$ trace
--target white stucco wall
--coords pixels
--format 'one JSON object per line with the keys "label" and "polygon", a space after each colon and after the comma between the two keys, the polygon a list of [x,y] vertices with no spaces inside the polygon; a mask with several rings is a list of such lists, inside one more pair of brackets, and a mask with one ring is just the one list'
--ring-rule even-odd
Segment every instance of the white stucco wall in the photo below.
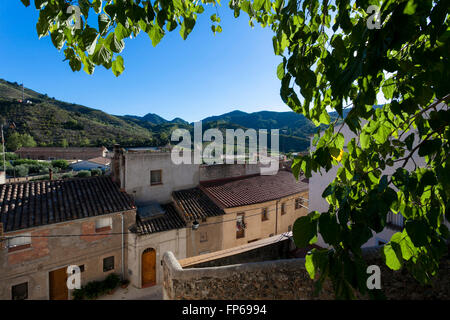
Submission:
{"label": "white stucco wall", "polygon": [[[156,201],[160,203],[170,202],[172,191],[190,188],[197,186],[199,182],[199,165],[191,164],[183,164],[177,165],[172,162],[170,152],[132,152],[124,154],[125,165],[122,185],[127,193],[134,196],[136,203],[143,202]],[[150,174],[151,170],[162,170],[162,184],[158,185],[150,185]]]}
{"label": "white stucco wall", "polygon": [[182,228],[146,235],[129,234],[128,243],[128,276],[132,285],[138,288],[142,288],[142,255],[145,250],[149,248],[155,249],[156,253],[156,284],[161,284],[163,280],[161,261],[164,253],[168,251],[173,252],[177,259],[182,259],[186,258],[186,229]]}

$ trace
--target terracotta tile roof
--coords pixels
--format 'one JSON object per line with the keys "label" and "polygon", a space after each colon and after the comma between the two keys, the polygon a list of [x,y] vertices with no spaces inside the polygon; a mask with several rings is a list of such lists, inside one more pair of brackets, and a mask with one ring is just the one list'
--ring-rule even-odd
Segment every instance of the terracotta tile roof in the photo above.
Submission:
{"label": "terracotta tile roof", "polygon": [[138,218],[136,224],[130,228],[130,231],[136,233],[140,235],[151,234],[159,232],[167,231],[186,227],[185,223],[172,204],[164,204],[166,205],[161,205],[165,212],[165,214],[157,216],[147,219],[144,221]]}
{"label": "terracotta tile roof", "polygon": [[85,161],[87,161],[103,165],[109,165],[111,163],[111,159],[110,158],[102,157],[95,157],[97,158],[92,158]]}
{"label": "terracotta tile roof", "polygon": [[198,188],[189,189],[173,192],[172,195],[173,199],[178,207],[182,210],[185,218],[188,221],[214,216],[216,216],[224,214],[224,211],[216,204],[203,192]]}
{"label": "terracotta tile roof", "polygon": [[120,191],[118,186],[108,177],[96,177],[46,181],[30,181],[19,183],[11,183],[0,185],[0,220],[3,224],[5,232],[12,231],[88,217],[95,216],[134,209],[133,200],[125,193]]}
{"label": "terracotta tile roof", "polygon": [[223,208],[227,208],[236,207],[274,200],[308,190],[308,180],[301,178],[297,181],[291,172],[281,170],[275,175],[260,175],[243,177],[236,179],[229,179],[201,182],[200,188]]}

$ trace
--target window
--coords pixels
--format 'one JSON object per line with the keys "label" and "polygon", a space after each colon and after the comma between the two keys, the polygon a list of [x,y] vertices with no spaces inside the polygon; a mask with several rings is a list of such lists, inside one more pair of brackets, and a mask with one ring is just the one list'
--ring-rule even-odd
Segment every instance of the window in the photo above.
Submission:
{"label": "window", "polygon": [[237,240],[239,238],[244,238],[245,236],[245,228],[246,226],[244,220],[244,213],[241,213],[237,215],[236,227],[237,226],[236,236]]}
{"label": "window", "polygon": [[7,247],[8,245],[8,252],[12,252],[32,247],[31,246],[31,240],[30,233],[25,233],[27,234],[22,234],[22,236],[17,236],[8,240]]}
{"label": "window", "polygon": [[200,235],[200,242],[205,242],[209,241],[207,239],[207,232],[201,232]]}
{"label": "window", "polygon": [[112,217],[107,217],[109,218],[101,218],[96,220],[95,229],[96,232],[100,232],[107,231],[112,229]]}
{"label": "window", "polygon": [[289,233],[292,229],[292,225],[289,225],[288,227],[288,231]]}
{"label": "window", "polygon": [[21,300],[28,299],[28,284],[27,282],[12,286],[11,290],[11,294],[12,300]]}
{"label": "window", "polygon": [[286,205],[287,204],[283,203],[281,205],[281,215],[284,215],[286,212]]}
{"label": "window", "polygon": [[162,170],[151,170],[151,185],[157,185],[162,184]]}
{"label": "window", "polygon": [[114,269],[114,256],[109,256],[111,257],[104,258],[103,261],[103,272],[106,272]]}
{"label": "window", "polygon": [[207,222],[207,218],[206,217],[202,217],[201,221],[203,222]]}
{"label": "window", "polygon": [[263,208],[262,211],[261,221],[265,221],[268,220],[268,210],[267,208]]}
{"label": "window", "polygon": [[302,198],[298,198],[296,199],[295,200],[295,209],[299,209],[303,207],[303,200]]}

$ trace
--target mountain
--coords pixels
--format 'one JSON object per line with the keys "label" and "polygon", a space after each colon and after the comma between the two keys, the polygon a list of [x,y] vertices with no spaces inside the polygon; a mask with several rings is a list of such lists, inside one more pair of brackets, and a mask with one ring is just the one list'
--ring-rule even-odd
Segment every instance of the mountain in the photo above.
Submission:
{"label": "mountain", "polygon": [[[13,122],[17,128],[13,130],[22,133],[29,133],[40,146],[60,146],[64,140],[71,146],[89,145],[94,146],[104,145],[111,146],[115,143],[127,145],[131,144],[136,146],[147,145],[154,142],[152,132],[130,121],[113,116],[99,110],[60,101],[26,88],[24,96],[30,103],[20,103],[22,96],[22,87],[17,84],[0,79],[0,119],[2,123],[7,124],[6,128]],[[5,132],[7,137],[12,133],[13,129],[7,128]]]}
{"label": "mountain", "polygon": [[[65,143],[71,146],[101,146],[112,147],[113,143],[118,143],[125,147],[156,146],[164,145],[170,142],[171,132],[177,128],[184,128],[193,133],[193,124],[179,118],[167,120],[154,113],[149,113],[144,116],[127,115],[123,116],[111,115],[102,111],[71,103],[60,101],[24,87],[24,97],[29,103],[18,102],[22,99],[22,88],[19,84],[6,81],[0,79],[0,120],[6,124],[5,129],[12,122],[16,124],[16,129],[6,129],[6,140],[13,131],[30,134],[39,146],[61,146]],[[223,133],[225,139],[225,129],[280,129],[280,150],[285,152],[306,150],[309,146],[309,136],[316,132],[317,128],[302,115],[291,112],[279,112],[265,111],[250,113],[237,110],[221,115],[208,117],[202,120],[203,130],[211,128],[219,128]]]}

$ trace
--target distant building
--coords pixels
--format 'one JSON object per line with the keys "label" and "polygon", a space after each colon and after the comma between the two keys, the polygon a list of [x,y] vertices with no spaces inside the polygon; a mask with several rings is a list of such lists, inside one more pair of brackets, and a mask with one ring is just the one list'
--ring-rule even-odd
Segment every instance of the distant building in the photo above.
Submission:
{"label": "distant building", "polygon": [[67,288],[67,267],[71,265],[79,266],[81,273],[81,286],[91,281],[103,280],[111,273],[127,276],[127,237],[120,234],[135,223],[136,210],[130,197],[120,190],[109,177],[92,177],[83,179],[74,179],[2,184],[0,188],[0,282],[0,299],[70,299],[72,291]]}
{"label": "distant building", "polygon": [[75,171],[85,170],[100,169],[105,172],[105,171],[109,171],[111,160],[110,158],[101,157],[97,157],[91,159],[75,162],[69,165],[70,168]]}
{"label": "distant building", "polygon": [[66,160],[87,160],[92,158],[101,157],[106,157],[108,152],[107,148],[103,147],[66,147],[68,148],[60,147],[22,147],[14,152],[24,159],[45,160],[65,159]]}

